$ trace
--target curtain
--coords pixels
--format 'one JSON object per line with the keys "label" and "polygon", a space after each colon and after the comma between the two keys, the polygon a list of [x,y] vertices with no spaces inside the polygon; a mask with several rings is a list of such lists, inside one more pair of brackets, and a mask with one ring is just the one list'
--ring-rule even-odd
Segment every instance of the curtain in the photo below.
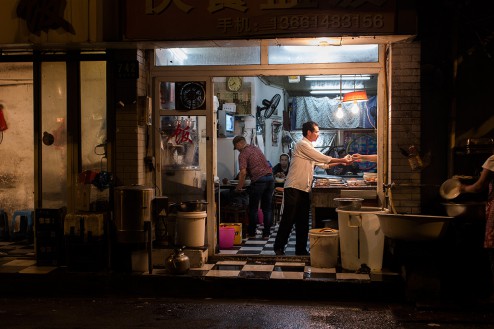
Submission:
{"label": "curtain", "polygon": [[[339,118],[335,115],[340,102],[337,98],[321,97],[294,97],[292,101],[291,129],[301,129],[303,123],[309,121],[313,121],[317,123],[320,128],[335,128],[339,129],[356,128],[364,128],[375,127],[376,96],[374,96],[367,102],[361,102],[357,103],[359,109],[357,113],[353,113],[351,110],[353,103],[342,103],[343,116]],[[371,108],[374,111],[369,111],[367,103],[373,104]]]}

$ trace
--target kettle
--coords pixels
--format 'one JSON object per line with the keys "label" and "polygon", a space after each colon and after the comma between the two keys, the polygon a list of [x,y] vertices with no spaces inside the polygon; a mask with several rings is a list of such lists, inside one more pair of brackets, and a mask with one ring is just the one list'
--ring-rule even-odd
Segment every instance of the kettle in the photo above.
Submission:
{"label": "kettle", "polygon": [[190,261],[189,257],[185,254],[181,248],[176,248],[173,252],[165,261],[165,267],[170,273],[175,274],[183,274],[187,273],[190,268]]}

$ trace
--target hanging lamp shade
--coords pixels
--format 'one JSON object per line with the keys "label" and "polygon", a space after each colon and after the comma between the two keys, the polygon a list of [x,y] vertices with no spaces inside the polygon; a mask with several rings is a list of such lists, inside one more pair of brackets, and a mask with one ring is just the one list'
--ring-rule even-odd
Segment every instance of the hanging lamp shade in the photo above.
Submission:
{"label": "hanging lamp shade", "polygon": [[347,93],[343,96],[343,100],[342,102],[361,101],[367,101],[368,99],[367,95],[365,90],[361,91],[355,91]]}

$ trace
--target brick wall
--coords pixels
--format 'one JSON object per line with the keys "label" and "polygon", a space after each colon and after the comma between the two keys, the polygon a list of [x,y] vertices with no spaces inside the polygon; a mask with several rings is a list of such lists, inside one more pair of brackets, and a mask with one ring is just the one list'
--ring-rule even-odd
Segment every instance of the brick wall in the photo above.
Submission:
{"label": "brick wall", "polygon": [[[147,63],[144,51],[139,50],[135,52],[135,57],[139,63],[139,78],[135,80],[130,79],[121,83],[125,83],[127,88],[135,90],[136,99],[131,99],[122,107],[116,107],[116,165],[115,178],[118,185],[131,185],[135,184],[139,185],[152,186],[152,176],[150,171],[145,166],[144,159],[147,150],[146,145],[146,136],[148,132],[147,126],[142,123],[142,110],[141,105],[146,102],[140,102],[139,98],[147,96]],[[152,149],[152,144],[148,146]],[[130,56],[127,53],[126,57]]]}
{"label": "brick wall", "polygon": [[390,109],[389,118],[389,149],[391,153],[391,158],[389,172],[391,182],[395,183],[391,195],[397,213],[420,213],[421,196],[420,192],[421,176],[420,171],[412,171],[407,158],[400,152],[400,147],[407,150],[412,143],[420,150],[421,118],[420,75],[420,43],[398,43],[390,45],[389,68]]}

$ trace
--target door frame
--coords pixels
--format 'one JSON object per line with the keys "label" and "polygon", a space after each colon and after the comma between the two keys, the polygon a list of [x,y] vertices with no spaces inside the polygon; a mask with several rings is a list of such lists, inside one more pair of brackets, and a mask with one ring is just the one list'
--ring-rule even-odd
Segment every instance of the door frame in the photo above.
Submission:
{"label": "door frame", "polygon": [[[379,61],[375,63],[296,64],[276,65],[267,65],[267,47],[261,47],[261,65],[219,66],[172,66],[158,67],[151,64],[150,75],[153,86],[153,125],[159,124],[160,111],[159,83],[163,81],[207,81],[206,110],[186,112],[191,115],[206,115],[207,124],[207,158],[212,164],[207,171],[207,182],[213,182],[217,164],[217,149],[216,124],[214,119],[213,98],[214,94],[213,87],[213,78],[220,77],[240,76],[242,77],[304,75],[329,75],[352,74],[374,74],[378,76],[377,87],[377,114],[378,158],[384,160],[377,163],[378,172],[382,172],[381,179],[378,179],[378,186],[384,182],[387,176],[388,148],[386,144],[388,139],[388,126],[387,121],[389,108],[387,84],[386,58],[385,45],[379,44]],[[208,211],[207,224],[208,256],[214,255],[217,249],[218,243],[216,239],[218,229],[215,218],[214,199],[214,184],[207,184]],[[155,128],[154,144],[155,155],[159,154],[160,140]],[[380,203],[384,205],[384,194],[382,189],[377,188],[377,192]],[[174,111],[166,110],[166,115],[183,115],[184,111]],[[156,175],[156,184],[161,184],[161,168]],[[151,63],[155,63],[154,51],[150,52]]]}

